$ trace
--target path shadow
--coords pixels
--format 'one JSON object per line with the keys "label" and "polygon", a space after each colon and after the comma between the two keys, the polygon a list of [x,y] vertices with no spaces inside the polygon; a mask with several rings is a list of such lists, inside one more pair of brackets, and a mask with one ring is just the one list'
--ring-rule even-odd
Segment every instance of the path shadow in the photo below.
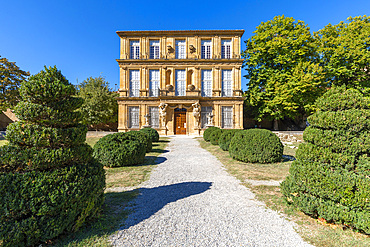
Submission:
{"label": "path shadow", "polygon": [[185,182],[169,185],[161,186],[153,188],[143,188],[139,189],[139,195],[136,201],[133,202],[137,205],[133,207],[133,212],[126,221],[124,226],[119,229],[121,230],[126,229],[139,223],[147,219],[163,208],[166,205],[179,200],[185,198],[195,195],[200,194],[206,191],[212,186],[212,182]]}

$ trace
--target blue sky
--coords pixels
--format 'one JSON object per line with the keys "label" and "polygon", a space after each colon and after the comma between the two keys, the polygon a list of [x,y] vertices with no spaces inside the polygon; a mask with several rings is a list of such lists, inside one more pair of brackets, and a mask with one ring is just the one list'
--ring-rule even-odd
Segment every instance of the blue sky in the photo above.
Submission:
{"label": "blue sky", "polygon": [[[119,70],[116,60],[119,56],[119,37],[115,32],[119,30],[171,30],[216,29],[244,29],[245,33],[242,39],[245,40],[252,36],[253,32],[260,23],[267,21],[278,15],[285,15],[305,22],[313,31],[317,31],[329,23],[334,24],[344,21],[350,16],[370,15],[370,0],[332,0],[290,1],[284,0],[206,1],[123,1],[113,0],[87,1],[83,0],[73,1],[68,0],[28,1],[3,1],[1,3],[0,48],[0,55],[14,61],[22,69],[34,74],[40,71],[44,65],[58,67],[71,83],[75,84],[82,81],[91,76],[95,77],[101,75],[105,77],[113,90],[119,81]],[[242,86],[245,90],[246,79],[243,77]],[[243,41],[243,50],[245,45]]]}

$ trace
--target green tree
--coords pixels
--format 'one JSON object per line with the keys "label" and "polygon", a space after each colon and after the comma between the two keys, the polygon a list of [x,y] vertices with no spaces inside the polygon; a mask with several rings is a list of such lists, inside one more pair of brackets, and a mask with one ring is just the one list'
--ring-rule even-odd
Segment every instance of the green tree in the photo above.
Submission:
{"label": "green tree", "polygon": [[0,55],[0,111],[4,111],[8,108],[13,108],[17,104],[20,99],[19,92],[18,90],[22,81],[26,79],[30,74],[22,70],[17,66],[16,67],[15,62],[9,62],[7,58],[3,58],[2,59]]}
{"label": "green tree", "polygon": [[346,22],[341,22],[334,26],[329,24],[315,34],[315,37],[320,55],[320,62],[325,70],[326,78],[329,84],[335,86],[346,85],[347,87],[370,87],[370,75],[369,71],[370,57],[370,17],[365,16],[349,17]]}
{"label": "green tree", "polygon": [[274,19],[260,24],[254,32],[254,35],[246,41],[246,49],[243,53],[245,60],[244,66],[247,71],[246,78],[250,80],[247,84],[248,88],[246,95],[246,105],[249,109],[254,108],[253,113],[255,119],[260,120],[264,119],[275,120],[282,119],[286,117],[293,119],[299,119],[311,113],[314,109],[314,103],[317,98],[323,94],[326,88],[322,67],[318,65],[318,56],[313,37],[308,26],[302,21],[295,21],[292,17],[276,16]]}
{"label": "green tree", "polygon": [[95,78],[91,77],[85,80],[77,86],[79,91],[78,96],[84,99],[85,101],[80,110],[83,119],[82,122],[91,126],[103,123],[112,123],[118,121],[118,106],[117,101],[114,97],[118,97],[118,94],[109,90],[108,84],[103,77],[100,76]]}

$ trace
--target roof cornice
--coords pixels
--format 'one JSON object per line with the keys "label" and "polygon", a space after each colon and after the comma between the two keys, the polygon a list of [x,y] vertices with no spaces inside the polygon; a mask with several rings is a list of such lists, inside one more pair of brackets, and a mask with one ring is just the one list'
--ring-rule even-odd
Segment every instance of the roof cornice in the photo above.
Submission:
{"label": "roof cornice", "polygon": [[149,31],[117,31],[116,33],[121,37],[132,37],[153,36],[195,36],[199,35],[210,36],[220,35],[237,36],[241,37],[243,35],[244,31],[243,29],[237,29],[235,30],[159,30],[153,31],[155,30]]}

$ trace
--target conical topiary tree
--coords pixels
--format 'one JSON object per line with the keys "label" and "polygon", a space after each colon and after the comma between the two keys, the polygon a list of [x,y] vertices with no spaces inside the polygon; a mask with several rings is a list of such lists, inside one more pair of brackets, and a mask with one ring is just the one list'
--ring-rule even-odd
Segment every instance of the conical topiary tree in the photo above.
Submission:
{"label": "conical topiary tree", "polygon": [[290,174],[282,184],[281,189],[286,198],[305,213],[317,217],[323,218],[327,221],[349,225],[370,234],[370,100],[365,98],[358,89],[332,88],[317,101],[318,111],[307,119],[311,125],[304,132],[305,143],[300,145],[296,155],[297,160],[291,165]]}
{"label": "conical topiary tree", "polygon": [[80,98],[74,97],[76,90],[61,73],[56,67],[45,68],[45,70],[31,77],[21,85],[20,93],[22,100],[16,107],[15,112],[20,121],[12,124],[8,128],[6,134],[9,144],[0,148],[0,242],[5,246],[32,246],[38,243],[54,238],[64,232],[77,230],[87,218],[94,216],[100,209],[104,200],[105,174],[101,164],[92,159],[92,149],[85,143],[87,127],[79,124],[80,116],[75,110],[79,108],[83,102]]}

